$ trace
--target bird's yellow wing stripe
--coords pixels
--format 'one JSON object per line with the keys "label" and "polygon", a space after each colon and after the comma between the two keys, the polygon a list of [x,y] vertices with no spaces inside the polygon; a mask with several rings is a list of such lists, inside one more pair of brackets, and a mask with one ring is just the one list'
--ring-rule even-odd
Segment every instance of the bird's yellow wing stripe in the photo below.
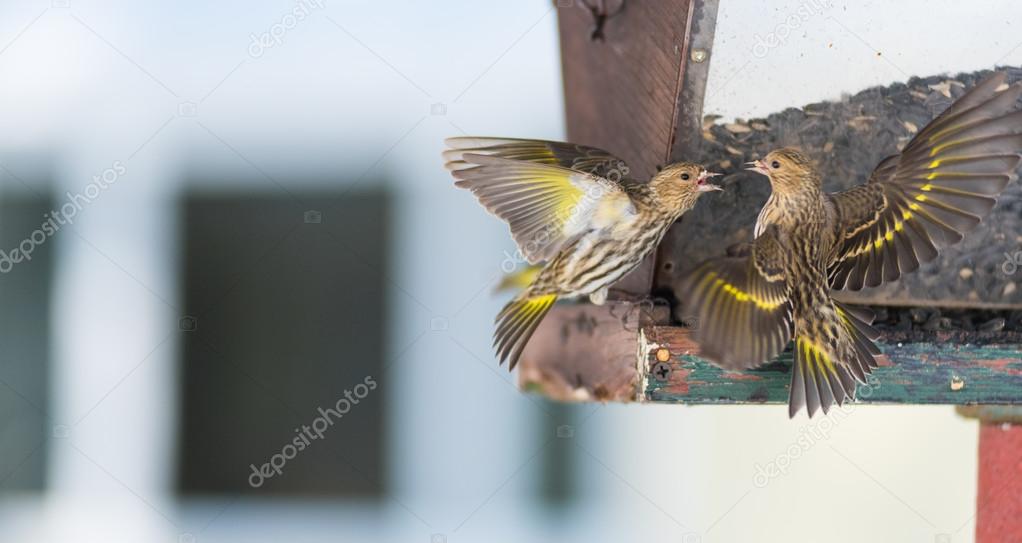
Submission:
{"label": "bird's yellow wing stripe", "polygon": [[712,281],[711,288],[725,293],[738,302],[747,303],[752,303],[758,308],[765,311],[772,311],[777,309],[784,304],[784,300],[772,300],[746,292],[722,278],[718,276],[716,272],[709,271],[703,281],[706,282]]}
{"label": "bird's yellow wing stripe", "polygon": [[[855,257],[873,250],[879,250],[886,244],[893,242],[896,234],[904,230],[905,224],[909,220],[913,219],[914,215],[911,211],[904,211],[901,216],[901,219],[895,219],[893,226],[878,231],[876,237],[871,241],[867,240],[858,247],[843,258]],[[910,204],[910,208],[918,209],[920,207],[916,204]]]}
{"label": "bird's yellow wing stripe", "polygon": [[534,315],[534,314],[544,310],[556,301],[558,295],[552,294],[548,294],[530,298],[522,308],[523,313],[530,315]]}
{"label": "bird's yellow wing stripe", "polygon": [[[902,211],[901,220],[896,219],[892,227],[879,229],[875,238],[871,241],[867,240],[855,250],[851,252],[844,258],[855,257],[874,250],[879,250],[886,244],[893,242],[896,234],[904,230],[905,223],[914,218],[917,212],[926,219],[944,228],[953,229],[950,225],[927,212],[917,203],[912,202],[907,205],[911,211]],[[944,204],[932,203],[926,195],[919,195],[914,198],[915,202],[925,203],[929,202],[937,207],[942,209],[946,208],[955,210]]]}
{"label": "bird's yellow wing stripe", "polygon": [[693,272],[685,275],[677,290],[684,314],[695,318],[699,324],[693,328],[693,337],[700,347],[700,355],[727,369],[745,369],[757,366],[773,359],[789,344],[792,331],[791,312],[784,280],[768,280],[759,270],[751,258],[758,255],[767,269],[774,270],[774,262],[755,251],[767,252],[772,248],[766,245],[772,237],[772,230],[768,230],[759,239],[752,255],[744,257],[724,257],[708,261]]}
{"label": "bird's yellow wing stripe", "polygon": [[584,197],[584,192],[577,186],[572,183],[569,175],[559,175],[563,172],[558,171],[553,173],[539,176],[534,180],[523,182],[525,186],[531,185],[541,189],[542,196],[536,199],[532,204],[544,207],[549,210],[548,220],[550,224],[562,227],[574,218],[578,218],[579,209],[578,205]]}
{"label": "bird's yellow wing stripe", "polygon": [[495,288],[494,292],[500,292],[512,290],[522,290],[532,284],[538,276],[543,267],[536,265],[527,265],[518,270],[509,272],[503,276]]}
{"label": "bird's yellow wing stripe", "polygon": [[529,262],[534,264],[552,258],[572,236],[584,229],[590,222],[597,204],[618,192],[625,201],[628,197],[618,187],[607,180],[561,167],[534,162],[525,162],[490,156],[466,153],[461,156],[467,167],[451,171],[457,186],[471,190],[490,212],[507,221],[517,245]]}

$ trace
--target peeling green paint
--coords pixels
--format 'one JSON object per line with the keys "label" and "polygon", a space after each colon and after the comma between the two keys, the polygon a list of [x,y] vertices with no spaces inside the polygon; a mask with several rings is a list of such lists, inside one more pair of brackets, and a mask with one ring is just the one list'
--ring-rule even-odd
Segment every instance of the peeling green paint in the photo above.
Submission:
{"label": "peeling green paint", "polygon": [[[859,385],[857,402],[862,403],[962,404],[1022,404],[1022,345],[940,345],[929,342],[898,345],[880,345],[888,359],[874,373],[870,385]],[[672,371],[666,380],[648,377],[644,400],[652,402],[698,404],[787,403],[792,355],[788,350],[776,361],[757,369],[744,372],[729,372],[712,365],[697,356],[673,354],[668,363]],[[656,361],[651,357],[647,364],[651,367]]]}

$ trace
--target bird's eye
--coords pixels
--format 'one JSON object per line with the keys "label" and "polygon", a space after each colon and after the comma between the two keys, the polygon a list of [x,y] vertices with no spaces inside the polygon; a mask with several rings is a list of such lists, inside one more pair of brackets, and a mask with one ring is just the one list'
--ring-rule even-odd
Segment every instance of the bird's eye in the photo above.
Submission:
{"label": "bird's eye", "polygon": [[681,179],[685,181],[688,181],[690,178],[690,174],[686,173],[682,173],[684,174],[681,174]]}
{"label": "bird's eye", "polygon": [[781,165],[779,161],[775,160],[773,162],[772,160],[771,167],[774,169],[779,169]]}

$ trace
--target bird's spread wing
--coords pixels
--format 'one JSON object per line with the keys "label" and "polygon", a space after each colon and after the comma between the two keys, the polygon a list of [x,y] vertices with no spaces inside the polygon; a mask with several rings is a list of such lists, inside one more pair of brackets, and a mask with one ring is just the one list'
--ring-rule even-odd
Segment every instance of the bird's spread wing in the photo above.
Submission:
{"label": "bird's spread wing", "polygon": [[837,241],[827,267],[832,288],[856,290],[894,280],[936,257],[938,246],[956,243],[990,211],[1001,191],[1014,177],[1022,156],[1022,111],[1015,110],[1022,84],[1005,87],[1003,72],[989,77],[963,96],[915,136],[900,154],[889,157],[878,165],[868,183],[833,196],[837,222]]}
{"label": "bird's spread wing", "polygon": [[458,164],[450,166],[457,186],[471,190],[488,210],[508,223],[513,237],[522,253],[531,264],[549,260],[565,245],[589,230],[609,227],[630,221],[637,215],[634,203],[620,184],[598,176],[557,165],[519,160],[492,155],[465,152],[458,156]]}
{"label": "bird's spread wing", "polygon": [[449,148],[443,155],[449,169],[469,168],[473,165],[462,157],[467,153],[480,154],[515,160],[555,165],[617,181],[627,178],[630,170],[624,161],[608,152],[598,148],[563,142],[507,138],[473,137],[453,137],[444,141]]}
{"label": "bird's spread wing", "polygon": [[746,256],[711,259],[700,266],[683,280],[681,290],[686,313],[695,318],[694,337],[700,345],[700,354],[725,368],[734,370],[751,368],[773,359],[789,344],[792,332],[792,313],[786,290],[782,247],[776,238],[776,229],[770,228],[757,238]]}

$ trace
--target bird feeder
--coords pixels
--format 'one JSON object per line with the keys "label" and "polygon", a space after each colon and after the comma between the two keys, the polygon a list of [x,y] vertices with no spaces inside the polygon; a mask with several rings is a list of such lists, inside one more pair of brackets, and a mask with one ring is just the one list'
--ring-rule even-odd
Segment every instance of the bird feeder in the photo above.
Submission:
{"label": "bird feeder", "polygon": [[[919,75],[885,87],[850,89],[843,99],[779,111],[759,119],[725,121],[702,117],[719,0],[666,0],[662,2],[594,1],[557,1],[563,71],[568,141],[603,148],[627,161],[635,179],[648,179],[660,165],[685,158],[735,176],[719,198],[707,198],[670,230],[655,255],[619,283],[607,305],[571,304],[556,305],[535,333],[519,364],[520,387],[558,400],[693,404],[781,404],[787,400],[791,352],[764,367],[741,373],[723,371],[703,360],[689,333],[701,324],[685,314],[684,301],[674,298],[674,283],[696,264],[752,237],[752,225],[770,190],[767,183],[741,171],[741,165],[778,147],[796,145],[818,160],[829,192],[861,184],[879,161],[894,152],[985,73]],[[943,249],[937,260],[882,287],[834,293],[841,302],[870,306],[877,312],[883,355],[873,377],[880,386],[860,385],[856,403],[952,404],[983,422],[981,460],[992,459],[986,471],[1019,460],[1022,425],[1022,373],[1022,186],[1016,181],[1005,190],[992,214],[958,244]],[[1000,541],[1022,536],[1022,505],[1016,500],[999,497],[989,485],[1022,484],[1021,471],[1008,469],[980,477],[980,496],[993,495],[978,521],[979,541]],[[1022,79],[1022,69],[997,66],[1013,82]]]}

